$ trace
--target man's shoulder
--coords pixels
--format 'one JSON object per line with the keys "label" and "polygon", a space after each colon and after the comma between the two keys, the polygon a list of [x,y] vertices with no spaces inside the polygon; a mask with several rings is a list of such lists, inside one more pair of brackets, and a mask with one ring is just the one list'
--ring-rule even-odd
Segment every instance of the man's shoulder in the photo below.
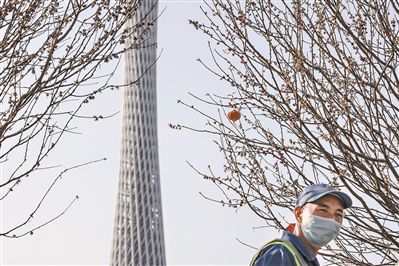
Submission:
{"label": "man's shoulder", "polygon": [[281,240],[282,239],[278,239],[268,243],[268,244],[263,247],[262,251],[259,255],[254,264],[254,266],[285,265],[289,266],[292,265],[296,265],[294,256],[287,246],[285,241]]}

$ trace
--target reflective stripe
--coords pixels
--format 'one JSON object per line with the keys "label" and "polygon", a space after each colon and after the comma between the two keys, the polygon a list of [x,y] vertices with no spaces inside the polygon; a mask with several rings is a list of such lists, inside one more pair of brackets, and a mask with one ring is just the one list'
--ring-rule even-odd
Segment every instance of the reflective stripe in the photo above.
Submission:
{"label": "reflective stripe", "polygon": [[273,241],[263,246],[254,256],[251,261],[250,266],[253,266],[260,255],[270,246],[280,244],[287,248],[293,256],[295,260],[296,266],[301,266],[301,263],[300,263],[297,255],[293,248],[291,248],[291,246],[285,242],[279,241]]}

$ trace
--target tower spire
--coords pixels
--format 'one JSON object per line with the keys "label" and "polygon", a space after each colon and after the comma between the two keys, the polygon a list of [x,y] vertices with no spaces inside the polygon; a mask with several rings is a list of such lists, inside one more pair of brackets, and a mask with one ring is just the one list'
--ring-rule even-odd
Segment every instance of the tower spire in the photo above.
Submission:
{"label": "tower spire", "polygon": [[119,180],[111,261],[110,265],[114,266],[141,265],[166,265],[162,216],[161,195],[158,152],[157,121],[156,92],[156,49],[158,1],[141,1],[136,13],[129,22],[136,27],[136,31],[127,42],[128,48],[133,43],[139,43],[139,47],[127,52],[125,58],[124,80],[126,84],[131,84],[124,90],[122,137],[120,160]]}

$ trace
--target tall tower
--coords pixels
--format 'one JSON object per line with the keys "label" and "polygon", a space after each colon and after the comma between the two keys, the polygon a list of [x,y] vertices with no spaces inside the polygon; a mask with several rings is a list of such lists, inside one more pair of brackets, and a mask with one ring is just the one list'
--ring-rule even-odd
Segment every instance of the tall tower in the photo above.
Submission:
{"label": "tall tower", "polygon": [[[125,58],[125,83],[129,84],[138,79],[137,83],[126,88],[124,94],[123,118],[121,152],[119,175],[119,182],[114,229],[114,235],[111,258],[111,266],[146,265],[157,266],[166,265],[162,216],[161,196],[158,155],[157,127],[156,88],[156,20],[158,13],[158,0],[143,0],[136,13],[129,23],[136,25],[141,22],[145,23],[132,38],[143,36],[145,40],[139,48],[129,51]],[[155,23],[149,31],[145,31],[147,23]],[[134,40],[129,40],[129,46]]]}

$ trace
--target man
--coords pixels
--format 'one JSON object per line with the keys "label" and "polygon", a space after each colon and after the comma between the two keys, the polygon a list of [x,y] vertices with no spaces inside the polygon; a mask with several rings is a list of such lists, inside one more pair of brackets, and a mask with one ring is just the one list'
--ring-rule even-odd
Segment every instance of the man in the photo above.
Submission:
{"label": "man", "polygon": [[346,194],[336,190],[337,189],[325,184],[317,184],[306,187],[297,199],[296,206],[294,211],[296,222],[293,232],[284,231],[281,239],[274,240],[265,245],[253,258],[251,265],[258,266],[276,266],[280,265],[289,266],[307,266],[305,265],[320,266],[316,256],[319,249],[327,244],[339,235],[340,229],[344,216],[343,210],[352,206],[352,199]]}

